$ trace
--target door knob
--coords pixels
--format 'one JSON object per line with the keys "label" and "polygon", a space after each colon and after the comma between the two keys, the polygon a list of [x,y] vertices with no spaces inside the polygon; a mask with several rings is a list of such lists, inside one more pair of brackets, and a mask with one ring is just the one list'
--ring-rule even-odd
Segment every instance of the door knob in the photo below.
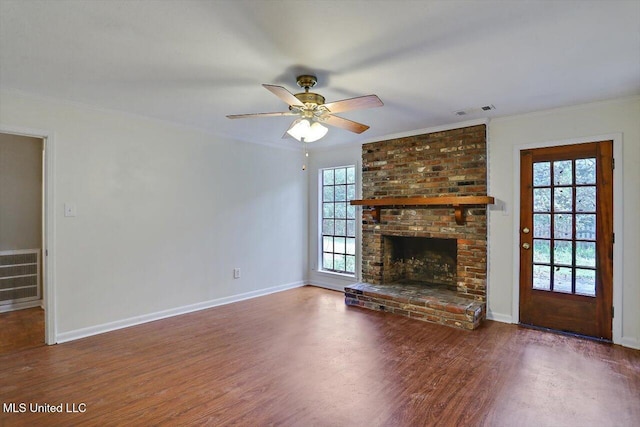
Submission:
{"label": "door knob", "polygon": [[522,246],[522,248],[526,250],[530,249],[530,244],[528,243],[523,243]]}
{"label": "door knob", "polygon": [[527,227],[526,227],[521,231],[525,234],[528,234],[530,231],[531,230]]}

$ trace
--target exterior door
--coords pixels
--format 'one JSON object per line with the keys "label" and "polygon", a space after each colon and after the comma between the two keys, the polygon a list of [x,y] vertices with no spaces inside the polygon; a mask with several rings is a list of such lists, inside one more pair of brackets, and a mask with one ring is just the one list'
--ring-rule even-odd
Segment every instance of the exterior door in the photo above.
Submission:
{"label": "exterior door", "polygon": [[613,239],[613,141],[588,143],[521,151],[520,272],[520,323],[612,340]]}

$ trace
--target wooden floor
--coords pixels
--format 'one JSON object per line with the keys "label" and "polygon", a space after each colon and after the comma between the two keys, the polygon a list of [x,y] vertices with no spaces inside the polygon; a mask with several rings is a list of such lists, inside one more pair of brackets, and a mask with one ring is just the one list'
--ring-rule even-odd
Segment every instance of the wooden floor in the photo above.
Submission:
{"label": "wooden floor", "polygon": [[[0,413],[0,426],[80,425],[97,426],[143,425],[338,426],[640,426],[640,351],[488,321],[476,331],[466,331],[344,305],[344,294],[311,287],[297,289],[133,327],[59,345],[33,348],[0,357],[0,403],[26,403],[27,413]],[[76,413],[29,413],[29,403],[86,409]]]}
{"label": "wooden floor", "polygon": [[10,354],[22,350],[40,346],[44,346],[44,310],[38,307],[2,313],[0,313],[0,355]]}

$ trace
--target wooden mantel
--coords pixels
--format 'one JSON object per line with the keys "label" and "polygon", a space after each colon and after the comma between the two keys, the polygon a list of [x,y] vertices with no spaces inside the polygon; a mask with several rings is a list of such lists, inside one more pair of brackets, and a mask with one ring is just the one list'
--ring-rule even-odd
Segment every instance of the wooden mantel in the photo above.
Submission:
{"label": "wooden mantel", "polygon": [[352,200],[349,204],[354,205],[370,206],[373,210],[372,215],[375,222],[379,222],[380,218],[380,211],[382,207],[403,206],[453,206],[455,210],[455,220],[458,225],[463,225],[465,221],[463,209],[467,206],[472,205],[486,205],[495,203],[494,197],[488,196],[445,196],[443,197],[422,197],[396,198],[392,197],[388,198],[368,199]]}

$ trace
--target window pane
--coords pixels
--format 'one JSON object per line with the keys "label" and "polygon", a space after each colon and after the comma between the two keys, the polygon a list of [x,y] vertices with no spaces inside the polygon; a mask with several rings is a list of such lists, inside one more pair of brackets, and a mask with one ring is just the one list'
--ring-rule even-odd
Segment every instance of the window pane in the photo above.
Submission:
{"label": "window pane", "polygon": [[326,252],[333,252],[333,237],[331,236],[323,236],[323,251]]}
{"label": "window pane", "polygon": [[355,221],[353,220],[347,220],[347,236],[355,237]]}
{"label": "window pane", "polygon": [[323,203],[323,218],[333,218],[334,216],[334,204],[332,203]]}
{"label": "window pane", "polygon": [[354,184],[356,181],[355,167],[348,167],[347,170],[347,183],[352,184]]}
{"label": "window pane", "polygon": [[534,214],[534,237],[551,238],[550,226],[550,222],[551,223],[549,214]]}
{"label": "window pane", "polygon": [[356,245],[355,238],[347,238],[346,241],[346,253],[348,254],[355,255],[356,251]]}
{"label": "window pane", "polygon": [[572,187],[559,187],[554,189],[554,212],[571,212],[573,207],[572,198]]}
{"label": "window pane", "polygon": [[596,212],[596,186],[589,186],[587,187],[576,187],[576,212]]}
{"label": "window pane", "polygon": [[550,162],[540,162],[538,163],[534,163],[533,168],[533,186],[550,186]]}
{"label": "window pane", "polygon": [[340,271],[344,271],[345,269],[346,264],[345,255],[341,255],[335,254],[334,257],[334,270]]}
{"label": "window pane", "polygon": [[560,241],[556,240],[554,244],[554,264],[572,265],[572,249],[573,245],[571,241]]}
{"label": "window pane", "polygon": [[323,253],[323,268],[326,269],[333,269],[333,253]]}
{"label": "window pane", "polygon": [[572,160],[564,160],[562,161],[557,161],[553,162],[554,185],[571,185],[573,180],[572,177]]}
{"label": "window pane", "polygon": [[355,256],[346,256],[346,264],[345,271],[349,273],[355,273]]}
{"label": "window pane", "polygon": [[335,169],[335,184],[345,184],[346,182],[346,170],[345,168],[341,168],[339,169]]}
{"label": "window pane", "polygon": [[576,288],[575,293],[577,294],[589,296],[596,296],[596,279],[595,270],[585,269],[576,269]]}
{"label": "window pane", "polygon": [[339,236],[346,236],[346,221],[344,220],[336,220],[335,223],[335,230],[334,235]]}
{"label": "window pane", "polygon": [[327,187],[323,187],[323,201],[328,202],[333,202],[334,200],[334,187],[330,186],[325,186]]}
{"label": "window pane", "polygon": [[335,206],[335,217],[343,219],[346,218],[346,209],[347,205],[344,203],[336,203]]}
{"label": "window pane", "polygon": [[546,263],[550,263],[550,241],[546,240],[534,239],[534,247],[533,245],[534,252],[533,256],[534,262]]}
{"label": "window pane", "polygon": [[550,267],[542,265],[535,265],[534,263],[533,270],[533,289],[544,290],[551,290],[550,283]]}
{"label": "window pane", "polygon": [[333,252],[336,253],[343,254],[346,252],[345,239],[344,237],[335,237],[334,240],[334,248]]}
{"label": "window pane", "polygon": [[334,171],[331,169],[327,170],[323,170],[323,185],[333,185],[334,183]]}
{"label": "window pane", "polygon": [[355,199],[355,193],[356,193],[354,184],[352,184],[347,186],[347,200],[351,200]]}
{"label": "window pane", "polygon": [[576,265],[586,267],[596,267],[596,246],[595,242],[585,242],[578,241],[576,244]]}
{"label": "window pane", "polygon": [[335,190],[335,200],[338,201],[346,201],[346,186],[344,185],[334,186]]}
{"label": "window pane", "polygon": [[589,158],[587,159],[577,159],[575,162],[576,184],[595,184],[596,170],[596,158]]}
{"label": "window pane", "polygon": [[326,219],[324,220],[323,221],[322,234],[325,235],[333,235],[334,233],[334,220]]}
{"label": "window pane", "polygon": [[347,218],[351,219],[355,219],[356,215],[356,206],[355,206],[348,204],[347,207]]}
{"label": "window pane", "polygon": [[554,214],[554,237],[561,239],[571,239],[572,237],[573,219],[571,214]]}
{"label": "window pane", "polygon": [[568,267],[555,267],[554,273],[553,290],[557,292],[570,293],[572,292],[572,268]]}
{"label": "window pane", "polygon": [[534,206],[533,208],[535,212],[551,212],[551,192],[550,188],[541,188],[539,189],[533,189],[533,202]]}

